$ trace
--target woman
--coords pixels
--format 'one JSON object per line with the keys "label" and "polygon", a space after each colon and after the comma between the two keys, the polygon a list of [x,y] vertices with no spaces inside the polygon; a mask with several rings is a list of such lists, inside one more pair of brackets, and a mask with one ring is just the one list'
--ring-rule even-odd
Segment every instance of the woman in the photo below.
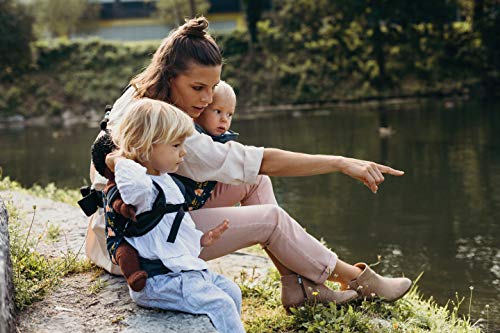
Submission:
{"label": "woman", "polygon": [[[281,274],[283,305],[287,308],[304,303],[314,290],[319,291],[316,299],[323,302],[343,303],[357,297],[370,298],[378,297],[390,301],[400,298],[410,289],[411,281],[405,278],[383,278],[362,263],[352,265],[345,263],[313,237],[305,232],[302,227],[277,205],[268,176],[302,176],[322,174],[339,171],[364,183],[372,192],[376,193],[385,173],[400,177],[404,172],[371,162],[338,156],[301,154],[277,149],[247,146],[234,142],[223,144],[213,142],[210,137],[197,133],[186,139],[185,146],[187,153],[178,173],[197,181],[216,180],[220,183],[203,209],[192,211],[191,215],[198,229],[204,232],[213,228],[225,219],[230,219],[231,226],[214,246],[202,250],[200,257],[205,260],[210,260],[255,244],[262,245]],[[165,101],[175,105],[193,118],[197,118],[212,101],[214,87],[219,83],[222,65],[221,53],[216,43],[206,31],[208,23],[204,17],[190,20],[170,34],[162,43],[153,56],[151,64],[131,82],[131,86],[115,103],[107,124],[112,131],[117,128],[125,109],[137,98],[145,97]],[[87,244],[87,254],[92,261],[111,272],[118,273],[106,255],[103,232],[102,211],[92,216]],[[323,285],[327,279],[341,283],[346,291],[335,292]],[[91,176],[95,188],[101,189],[106,181],[94,176],[91,168]],[[242,202],[243,207],[232,207],[237,202]]]}

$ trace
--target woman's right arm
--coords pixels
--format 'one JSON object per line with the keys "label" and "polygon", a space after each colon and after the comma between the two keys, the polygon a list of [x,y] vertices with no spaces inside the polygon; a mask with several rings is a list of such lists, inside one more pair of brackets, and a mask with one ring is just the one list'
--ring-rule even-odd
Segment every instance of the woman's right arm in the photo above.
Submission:
{"label": "woman's right arm", "polygon": [[379,183],[384,181],[383,173],[401,177],[404,172],[373,162],[333,155],[315,155],[292,152],[278,149],[247,146],[233,141],[223,144],[214,141],[207,135],[196,133],[186,139],[185,146],[187,153],[178,173],[197,181],[215,180],[230,184],[255,183],[258,174],[264,174],[272,176],[306,176],[330,173],[339,171],[365,184],[372,192],[377,193]]}
{"label": "woman's right arm", "polygon": [[271,148],[265,148],[264,155],[259,173],[274,176],[306,176],[323,174],[335,172],[341,172],[351,177],[360,181],[374,193],[378,192],[378,185],[384,181],[383,173],[395,176],[402,176],[404,172],[387,166],[368,161],[331,155],[313,155],[293,152]]}

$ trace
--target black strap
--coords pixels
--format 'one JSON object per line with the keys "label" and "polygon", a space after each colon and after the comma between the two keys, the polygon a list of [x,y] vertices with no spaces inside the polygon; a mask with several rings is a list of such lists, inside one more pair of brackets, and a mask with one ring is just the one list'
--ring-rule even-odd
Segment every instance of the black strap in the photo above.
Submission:
{"label": "black strap", "polygon": [[[153,183],[158,191],[158,194],[151,210],[140,214],[136,216],[137,222],[128,222],[125,228],[124,235],[127,237],[136,237],[143,236],[157,226],[165,214],[177,212],[167,239],[167,242],[174,243],[180,228],[180,225],[185,214],[184,209],[186,209],[186,203],[178,204],[167,204],[164,192],[160,185],[153,181]],[[113,202],[117,197],[119,192],[118,191],[117,186],[112,186],[107,193],[107,203],[111,208]]]}
{"label": "black strap", "polygon": [[167,239],[167,242],[174,243],[178,233],[181,223],[182,220],[185,214],[183,207],[180,207],[174,219],[169,235]]}
{"label": "black strap", "polygon": [[172,272],[170,269],[165,266],[164,265],[162,261],[158,259],[155,260],[147,259],[140,257],[139,256],[139,260],[141,268],[141,269],[147,272],[149,278],[158,275],[163,275]]}
{"label": "black strap", "polygon": [[78,201],[78,204],[87,216],[91,216],[93,214],[97,211],[98,207],[103,207],[102,192],[93,189],[89,187],[84,187],[80,188],[80,191],[83,197],[83,198]]}

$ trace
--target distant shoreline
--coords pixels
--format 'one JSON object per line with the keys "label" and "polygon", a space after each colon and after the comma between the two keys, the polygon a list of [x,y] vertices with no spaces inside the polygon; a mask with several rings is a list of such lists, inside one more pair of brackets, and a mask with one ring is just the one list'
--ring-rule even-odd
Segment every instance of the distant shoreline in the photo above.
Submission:
{"label": "distant shoreline", "polygon": [[[356,109],[360,107],[367,108],[378,108],[382,106],[391,108],[395,107],[399,108],[434,100],[442,101],[445,108],[453,108],[457,103],[470,100],[470,95],[466,92],[455,92],[445,93],[433,93],[418,95],[356,98],[336,99],[328,101],[322,101],[314,103],[299,103],[293,104],[242,106],[239,109],[236,119],[242,119],[257,118],[261,116],[276,114],[282,114],[290,112],[302,112],[315,111],[327,109]],[[6,117],[0,117],[0,129],[18,129],[34,127],[57,126],[68,127],[85,124],[92,128],[97,128],[101,120],[104,115],[104,111],[100,112],[92,109],[82,115],[68,110],[64,112],[59,116],[40,116],[26,117],[20,114],[16,114]]]}

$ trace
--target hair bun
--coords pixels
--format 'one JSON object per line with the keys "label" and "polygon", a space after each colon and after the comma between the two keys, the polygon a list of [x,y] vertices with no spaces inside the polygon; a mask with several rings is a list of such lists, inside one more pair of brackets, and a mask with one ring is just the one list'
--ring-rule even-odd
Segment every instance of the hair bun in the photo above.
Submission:
{"label": "hair bun", "polygon": [[186,24],[182,25],[180,30],[181,34],[187,36],[204,37],[207,35],[207,31],[209,24],[206,18],[202,16],[196,18],[190,19],[186,19]]}

